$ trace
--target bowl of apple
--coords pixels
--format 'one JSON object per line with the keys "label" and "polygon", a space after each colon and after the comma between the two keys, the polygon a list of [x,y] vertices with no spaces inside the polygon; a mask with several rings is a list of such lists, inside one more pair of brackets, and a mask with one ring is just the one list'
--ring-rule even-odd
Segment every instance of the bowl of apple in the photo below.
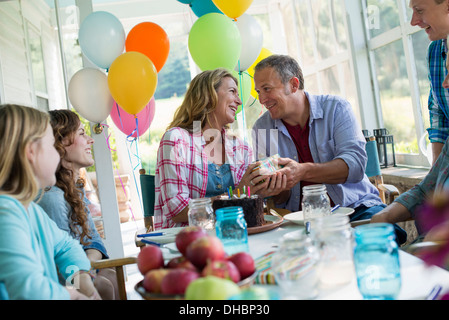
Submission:
{"label": "bowl of apple", "polygon": [[253,257],[248,252],[240,252],[227,256],[221,242],[217,237],[208,235],[206,231],[198,227],[185,227],[176,237],[175,243],[180,255],[165,262],[161,248],[153,245],[146,245],[140,252],[137,258],[137,265],[144,279],[136,284],[135,289],[145,300],[172,299],[184,299],[189,297],[186,293],[190,285],[194,282],[196,287],[205,286],[212,296],[218,297],[212,291],[219,291],[224,298],[227,292],[236,294],[237,289],[248,288],[253,284],[257,274]]}

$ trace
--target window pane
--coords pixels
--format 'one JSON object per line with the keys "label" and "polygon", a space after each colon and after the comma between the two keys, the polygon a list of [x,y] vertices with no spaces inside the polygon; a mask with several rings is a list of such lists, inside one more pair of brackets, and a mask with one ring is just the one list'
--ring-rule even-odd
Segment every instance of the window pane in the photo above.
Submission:
{"label": "window pane", "polygon": [[308,13],[308,1],[303,0],[295,1],[295,9],[297,14],[298,20],[298,33],[299,37],[298,41],[300,45],[300,54],[302,61],[304,65],[311,65],[316,62],[314,56],[314,50],[315,44],[312,39],[313,29],[312,21]]}
{"label": "window pane", "polygon": [[428,99],[429,95],[430,85],[428,77],[428,69],[426,59],[427,48],[430,42],[424,30],[422,30],[412,35],[412,41],[414,49],[415,62],[418,76],[418,81],[420,93],[420,102],[422,110],[423,122],[424,128],[428,128],[430,125],[429,118],[428,103]]}
{"label": "window pane", "polygon": [[408,24],[411,20],[413,12],[411,8],[409,6],[410,0],[400,0],[404,3],[406,10],[405,9],[406,13],[406,17]]}
{"label": "window pane", "polygon": [[318,85],[317,78],[316,74],[313,74],[309,76],[305,76],[304,82],[305,90],[305,91],[309,92],[313,94],[320,94],[320,91]]}
{"label": "window pane", "polygon": [[396,0],[367,0],[367,25],[371,38],[376,36],[384,32],[392,29],[400,25],[398,9]]}
{"label": "window pane", "polygon": [[417,153],[418,149],[410,89],[403,47],[400,40],[373,51],[375,59],[375,68],[379,87],[384,126],[394,136],[396,153]]}
{"label": "window pane", "polygon": [[344,98],[349,101],[351,105],[353,110],[356,114],[359,120],[359,109],[357,101],[357,95],[354,80],[350,67],[349,60],[332,67],[325,70],[320,73],[320,78],[322,85],[323,94],[337,95]]}
{"label": "window pane", "polygon": [[37,96],[37,108],[42,111],[46,112],[49,111],[49,106],[48,99],[41,97]]}
{"label": "window pane", "polygon": [[28,29],[28,33],[30,52],[32,67],[34,86],[36,92],[47,93],[47,89],[45,71],[43,58],[42,47],[41,39],[39,34],[29,27]]}
{"label": "window pane", "polygon": [[271,28],[270,26],[268,14],[263,13],[265,14],[257,14],[252,15],[257,21],[259,24],[263,32],[263,47],[264,47],[270,50],[273,50],[273,44]]}
{"label": "window pane", "polygon": [[334,25],[335,33],[334,33],[339,51],[346,50],[348,47],[348,43],[346,27],[345,21],[346,17],[346,13],[343,1],[331,1],[331,8],[333,12],[333,16],[335,27]]}
{"label": "window pane", "polygon": [[298,27],[297,21],[296,12],[292,2],[288,2],[282,4],[281,8],[284,26],[284,30],[286,30],[289,32],[285,32],[286,42],[288,52],[290,56],[295,57],[302,57],[298,51],[300,45],[298,42],[298,34],[297,36],[299,25]]}
{"label": "window pane", "polygon": [[[337,34],[337,26],[340,25],[340,31],[341,29],[341,22],[339,25],[337,20],[336,9],[339,8],[341,13],[341,4],[340,6],[335,3],[338,1],[318,0],[314,0],[312,8],[313,16],[313,21],[315,29],[316,44],[319,56],[322,60],[328,58],[341,51],[341,47],[337,44],[337,39],[341,40]],[[344,25],[343,26],[343,32],[340,34],[345,34]]]}
{"label": "window pane", "polygon": [[333,67],[326,69],[320,73],[323,91],[323,93],[331,95],[341,95],[340,82],[341,84],[340,77],[338,67],[339,66],[333,66]]}

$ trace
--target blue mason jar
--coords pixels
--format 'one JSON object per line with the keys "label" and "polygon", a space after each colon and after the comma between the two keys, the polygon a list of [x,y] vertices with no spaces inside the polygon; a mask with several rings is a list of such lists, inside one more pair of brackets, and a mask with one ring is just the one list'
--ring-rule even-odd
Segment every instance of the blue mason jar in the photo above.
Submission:
{"label": "blue mason jar", "polygon": [[386,223],[375,223],[361,226],[355,228],[355,238],[356,244],[354,254],[354,262],[357,279],[358,288],[364,299],[374,299],[391,300],[396,298],[399,293],[401,286],[400,265],[398,251],[398,246],[395,240],[394,226]]}
{"label": "blue mason jar", "polygon": [[216,216],[216,235],[222,242],[226,253],[229,255],[240,252],[249,252],[247,226],[244,216],[243,209],[242,207],[224,207],[216,210],[215,214]]}

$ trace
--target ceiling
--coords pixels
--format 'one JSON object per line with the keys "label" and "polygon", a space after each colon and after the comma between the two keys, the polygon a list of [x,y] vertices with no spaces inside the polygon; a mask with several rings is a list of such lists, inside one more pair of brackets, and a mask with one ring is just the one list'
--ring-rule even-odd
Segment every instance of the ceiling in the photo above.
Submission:
{"label": "ceiling", "polygon": [[[92,0],[93,7],[94,11],[107,11],[122,19],[136,18],[146,16],[164,15],[179,14],[189,12],[190,10],[189,6],[176,0]],[[249,10],[259,6],[268,4],[269,2],[273,2],[273,0],[254,0]],[[64,7],[73,5],[76,0],[59,0],[59,7]],[[54,0],[44,0],[51,8],[54,8]]]}

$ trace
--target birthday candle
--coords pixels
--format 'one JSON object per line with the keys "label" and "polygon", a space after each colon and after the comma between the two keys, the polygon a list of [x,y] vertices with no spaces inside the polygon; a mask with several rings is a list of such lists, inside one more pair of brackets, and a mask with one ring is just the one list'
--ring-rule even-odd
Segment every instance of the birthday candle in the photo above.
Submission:
{"label": "birthday candle", "polygon": [[231,199],[233,197],[233,193],[231,185],[229,188],[230,194]]}
{"label": "birthday candle", "polygon": [[239,199],[240,197],[240,190],[238,187],[237,191],[237,195]]}
{"label": "birthday candle", "polygon": [[243,192],[246,196],[247,193],[246,190],[246,186],[244,184],[243,188]]}
{"label": "birthday candle", "polygon": [[248,195],[247,195],[249,199],[251,197],[251,193],[249,185],[247,189]]}

